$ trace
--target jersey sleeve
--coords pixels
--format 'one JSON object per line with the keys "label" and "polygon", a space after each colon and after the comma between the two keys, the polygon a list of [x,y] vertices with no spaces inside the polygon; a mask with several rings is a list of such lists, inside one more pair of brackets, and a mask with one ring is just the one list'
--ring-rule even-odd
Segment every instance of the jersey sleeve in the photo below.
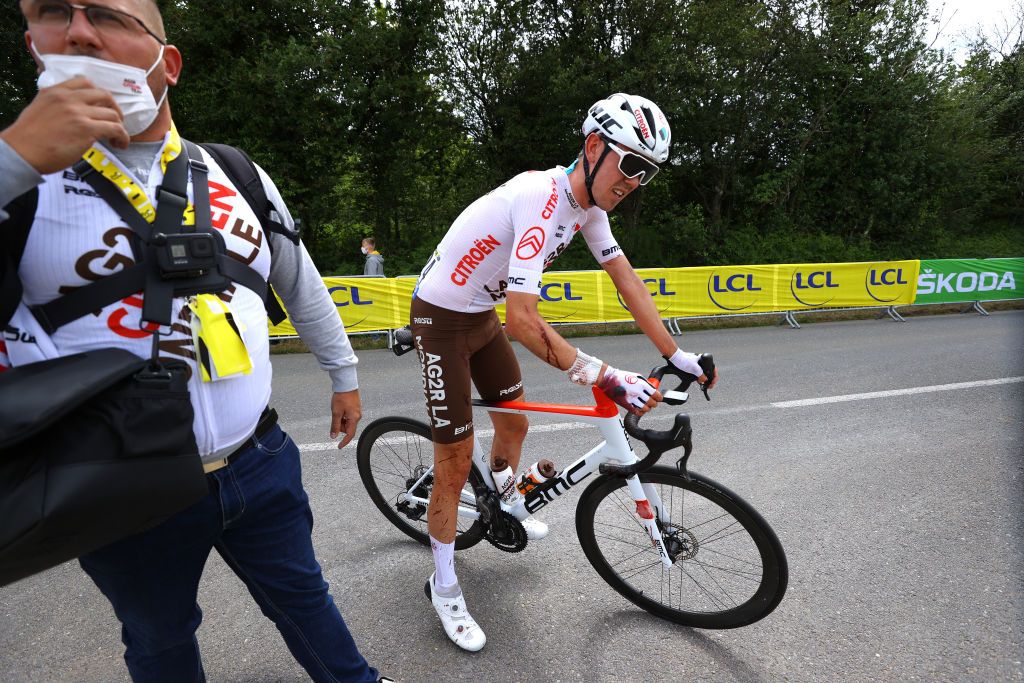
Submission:
{"label": "jersey sleeve", "polygon": [[611,232],[609,220],[606,212],[599,209],[591,209],[588,213],[588,220],[581,230],[583,236],[596,261],[600,264],[604,263],[616,257],[622,253],[621,249]]}
{"label": "jersey sleeve", "polygon": [[559,198],[557,184],[548,174],[532,173],[522,179],[523,188],[515,194],[511,207],[512,225],[514,233],[513,246],[509,259],[508,276],[508,290],[539,295],[541,290],[541,280],[546,254],[550,252],[548,241],[553,230],[555,209]]}
{"label": "jersey sleeve", "polygon": [[[358,388],[356,367],[358,360],[353,350],[342,321],[322,279],[303,243],[296,244],[278,233],[270,233],[266,239],[273,241],[273,256],[268,280],[283,302],[289,317],[289,321],[317,359],[321,368],[328,372],[334,392],[348,392]],[[281,216],[283,225],[289,229],[294,229],[294,221],[276,186],[263,169],[256,166],[268,198]]]}
{"label": "jersey sleeve", "polygon": [[7,354],[7,350],[6,341],[0,339],[0,373],[1,373],[11,368],[11,363]]}

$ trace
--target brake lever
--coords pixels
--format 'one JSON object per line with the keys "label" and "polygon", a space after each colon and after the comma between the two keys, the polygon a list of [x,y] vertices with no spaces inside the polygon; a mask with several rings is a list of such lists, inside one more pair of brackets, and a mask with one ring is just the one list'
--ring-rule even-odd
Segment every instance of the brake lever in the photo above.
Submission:
{"label": "brake lever", "polygon": [[697,382],[707,401],[711,400],[709,392],[712,383],[715,377],[715,364],[711,354],[706,353],[699,356],[698,363],[708,380],[702,384]]}
{"label": "brake lever", "polygon": [[669,362],[662,366],[655,368],[651,371],[649,381],[660,387],[663,379],[666,375],[674,375],[681,381],[674,391],[662,391],[665,402],[669,405],[680,405],[688,399],[687,389],[696,381],[706,399],[710,401],[709,389],[714,378],[715,366],[712,354],[706,353],[699,356],[698,363],[708,380],[704,384],[699,383],[697,376],[679,369]]}
{"label": "brake lever", "polygon": [[668,405],[676,406],[684,404],[688,400],[689,396],[688,392],[675,390],[667,390],[662,393],[664,402]]}

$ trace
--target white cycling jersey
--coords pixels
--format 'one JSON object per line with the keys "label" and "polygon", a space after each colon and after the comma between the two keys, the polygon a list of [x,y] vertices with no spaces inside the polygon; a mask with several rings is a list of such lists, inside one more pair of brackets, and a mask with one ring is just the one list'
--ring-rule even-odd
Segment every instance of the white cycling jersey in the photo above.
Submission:
{"label": "white cycling jersey", "polygon": [[503,302],[507,291],[540,294],[542,271],[566,249],[576,232],[580,231],[599,264],[620,255],[620,248],[611,233],[607,212],[597,207],[583,209],[572,193],[566,169],[560,166],[542,172],[532,171],[518,175],[468,206],[455,221],[420,274],[414,295],[436,306],[459,312],[484,312]]}
{"label": "white cycling jersey", "polygon": [[[51,301],[67,291],[118,272],[135,263],[130,240],[132,232],[116,212],[69,169],[42,177],[33,224],[18,270],[24,290],[22,303],[0,338],[0,370],[98,348],[124,348],[145,359],[151,355],[152,335],[141,328],[142,294],[133,295],[69,323],[49,335],[41,329],[27,306]],[[322,366],[332,372],[336,392],[356,389],[355,359],[335,307],[304,248],[263,233],[259,219],[220,167],[203,150],[203,161],[207,164],[212,226],[220,231],[229,254],[249,266],[274,285],[288,309],[290,322],[308,339]],[[215,382],[202,382],[195,362],[190,313],[183,296],[172,300],[172,326],[163,330],[159,341],[161,358],[184,360],[190,369],[189,391],[195,411],[194,430],[199,451],[206,461],[230,452],[251,435],[270,396],[272,375],[266,311],[258,294],[236,284],[226,294],[253,364],[251,372]],[[288,226],[291,218],[270,178],[258,170],[266,192]],[[158,154],[147,181],[138,183],[152,198],[163,177]],[[125,175],[133,174],[115,155],[97,145]],[[273,265],[268,240],[275,239]],[[191,201],[193,194],[191,181],[187,190]]]}

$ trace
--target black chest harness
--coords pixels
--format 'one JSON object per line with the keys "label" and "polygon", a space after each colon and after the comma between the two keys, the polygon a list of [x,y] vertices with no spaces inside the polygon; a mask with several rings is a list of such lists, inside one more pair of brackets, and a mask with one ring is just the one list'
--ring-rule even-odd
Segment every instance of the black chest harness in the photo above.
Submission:
{"label": "black chest harness", "polygon": [[[141,320],[165,327],[171,324],[172,299],[176,297],[222,292],[234,282],[254,291],[264,302],[270,320],[275,324],[285,319],[285,314],[267,282],[258,272],[229,255],[221,233],[212,227],[207,167],[198,146],[184,139],[181,153],[167,165],[165,176],[154,197],[156,216],[152,225],[136,211],[127,197],[83,159],[73,166],[73,172],[86,183],[112,208],[134,233],[132,248],[135,264],[109,276],[74,290],[47,303],[29,307],[41,327],[49,334],[66,324],[139,292],[144,292]],[[265,233],[278,232],[298,244],[298,236],[274,219],[276,212],[267,198],[255,166],[242,151],[229,146],[208,144],[203,147],[211,154],[258,216]],[[11,243],[3,280],[3,300],[0,305],[0,320],[8,320],[22,295],[16,269],[36,211],[19,211],[17,200],[8,207],[14,224],[21,226],[22,234],[7,238]],[[186,188],[190,169],[193,183],[195,226],[183,226],[182,215],[188,204]]]}

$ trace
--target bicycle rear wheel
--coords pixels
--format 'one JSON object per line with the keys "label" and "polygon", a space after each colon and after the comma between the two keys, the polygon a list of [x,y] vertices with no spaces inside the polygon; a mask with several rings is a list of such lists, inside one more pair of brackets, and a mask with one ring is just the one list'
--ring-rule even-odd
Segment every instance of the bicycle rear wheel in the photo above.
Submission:
{"label": "bicycle rear wheel", "polygon": [[[363,430],[357,444],[357,464],[361,480],[375,505],[400,531],[428,547],[430,543],[427,527],[427,505],[406,501],[404,495],[433,464],[433,446],[429,426],[418,420],[400,417],[388,417],[375,420]],[[456,550],[467,549],[482,539],[482,526],[478,520],[460,517],[457,520]],[[476,509],[474,488],[482,484],[476,469],[472,467],[468,483],[463,490],[463,506]],[[429,499],[434,476],[430,474],[413,492],[419,497]]]}
{"label": "bicycle rear wheel", "polygon": [[639,475],[642,483],[655,486],[670,520],[659,524],[666,548],[675,562],[666,568],[645,529],[640,525],[635,503],[623,479],[601,476],[581,496],[576,515],[577,533],[585,554],[598,573],[619,593],[644,610],[676,623],[701,628],[725,629],[748,625],[770,614],[780,602],[788,584],[788,567],[785,554],[773,530],[749,504],[716,482],[691,472],[689,482],[673,468],[655,467]]}

